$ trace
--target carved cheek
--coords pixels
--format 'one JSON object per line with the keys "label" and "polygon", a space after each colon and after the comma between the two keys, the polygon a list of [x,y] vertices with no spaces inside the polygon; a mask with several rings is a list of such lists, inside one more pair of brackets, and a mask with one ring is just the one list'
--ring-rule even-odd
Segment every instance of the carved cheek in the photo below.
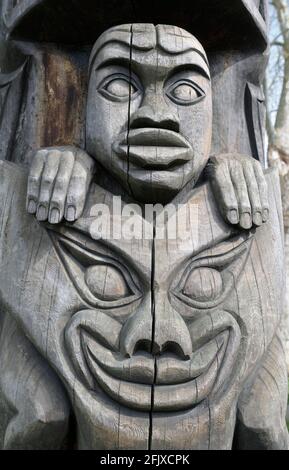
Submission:
{"label": "carved cheek", "polygon": [[223,290],[223,282],[221,274],[218,270],[204,267],[195,269],[191,272],[187,280],[182,293],[192,299],[200,301],[206,301],[213,300],[219,297]]}
{"label": "carved cheek", "polygon": [[87,269],[85,275],[85,281],[88,287],[94,296],[102,300],[109,301],[120,300],[118,299],[124,298],[130,295],[130,291],[125,280],[120,272],[115,268],[111,266],[107,265],[95,265]]}

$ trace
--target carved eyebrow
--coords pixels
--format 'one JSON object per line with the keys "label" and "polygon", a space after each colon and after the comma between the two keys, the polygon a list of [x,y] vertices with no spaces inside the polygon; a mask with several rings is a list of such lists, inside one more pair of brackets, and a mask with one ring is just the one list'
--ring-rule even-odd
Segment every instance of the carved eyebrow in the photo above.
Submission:
{"label": "carved eyebrow", "polygon": [[129,57],[121,57],[123,58],[117,57],[112,57],[105,59],[99,63],[95,70],[99,70],[104,68],[106,67],[118,65],[119,66],[124,66],[128,68],[129,70],[131,62],[131,61]]}
{"label": "carved eyebrow", "polygon": [[176,74],[185,71],[195,70],[202,75],[207,79],[210,81],[211,79],[209,71],[207,67],[203,67],[201,64],[197,64],[192,62],[187,62],[189,63],[179,65],[172,69],[167,78],[168,80]]}
{"label": "carved eyebrow", "polygon": [[[92,52],[90,57],[89,68],[89,72],[91,72],[91,69],[99,52],[109,45],[114,44],[124,48],[128,49],[128,56],[126,56],[104,59],[101,63],[96,69],[103,67],[108,64],[108,62],[114,61],[114,63],[121,62],[130,62],[131,50],[132,49],[138,52],[147,52],[155,48],[155,44],[147,45],[143,44],[131,43],[128,39],[122,38],[115,39],[111,38],[99,45],[99,48],[95,47]],[[210,79],[209,64],[205,55],[199,50],[191,46],[185,47],[181,50],[176,51],[170,50],[162,45],[163,44],[158,44],[158,48],[171,55],[178,56],[192,52],[197,54],[198,59],[196,65],[192,61],[192,65],[195,65],[200,68],[206,75],[206,77]]]}
{"label": "carved eyebrow", "polygon": [[[92,51],[90,56],[89,65],[89,72],[90,72],[97,55],[99,54],[99,52],[109,45],[114,44],[125,48],[128,49],[128,58],[131,54],[131,51],[130,53],[131,48],[137,51],[142,51],[146,52],[152,50],[154,47],[154,45],[148,46],[142,45],[142,46],[135,44],[131,44],[131,42],[129,39],[121,38],[115,39],[111,38],[103,42],[97,47],[95,46]],[[122,57],[118,59],[124,60],[127,58],[126,57]]]}
{"label": "carved eyebrow", "polygon": [[200,50],[195,47],[189,46],[181,48],[183,49],[178,50],[169,48],[162,44],[159,44],[158,47],[165,52],[166,52],[172,55],[180,55],[185,54],[189,52],[193,52],[199,55],[206,65],[208,67],[209,67],[209,63],[205,54]]}
{"label": "carved eyebrow", "polygon": [[[185,70],[190,70],[194,69],[201,74],[210,81],[210,72],[208,66],[202,61],[188,60],[186,63],[177,65],[173,68],[169,74],[168,78],[172,77],[175,73],[181,72]],[[129,69],[134,66],[134,63],[140,64],[132,58],[123,56],[124,57],[114,57],[112,56],[105,59],[98,64],[95,70],[99,70],[111,66],[123,66]]]}
{"label": "carved eyebrow", "polygon": [[[176,74],[185,71],[190,71],[194,70],[210,81],[211,80],[209,72],[207,68],[201,66],[200,64],[196,64],[192,62],[193,63],[188,63],[179,65],[172,69],[165,80],[168,80]],[[95,70],[100,70],[106,67],[113,66],[119,66],[126,67],[129,72],[134,64],[132,64],[129,58],[123,57],[125,58],[109,58],[98,65]]]}

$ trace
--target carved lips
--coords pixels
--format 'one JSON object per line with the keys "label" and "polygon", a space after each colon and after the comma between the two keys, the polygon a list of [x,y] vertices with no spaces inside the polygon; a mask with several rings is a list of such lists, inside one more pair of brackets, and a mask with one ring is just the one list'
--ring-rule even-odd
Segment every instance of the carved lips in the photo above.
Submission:
{"label": "carved lips", "polygon": [[204,334],[203,338],[198,340],[200,347],[186,360],[181,360],[172,354],[166,354],[155,356],[144,352],[136,354],[130,357],[124,357],[119,351],[118,338],[122,325],[117,326],[115,320],[99,311],[86,310],[77,313],[72,319],[66,330],[66,340],[71,358],[77,371],[86,381],[92,389],[97,385],[112,399],[125,406],[142,411],[152,411],[174,412],[192,408],[205,399],[211,392],[215,383],[227,349],[230,337],[228,325],[224,325],[220,328],[221,332],[217,331]]}
{"label": "carved lips", "polygon": [[[179,411],[191,408],[198,404],[208,396],[216,380],[218,369],[218,361],[222,361],[226,347],[229,331],[223,333],[192,355],[192,358],[186,361],[181,361],[169,355],[153,359],[151,356],[137,355],[129,359],[119,360],[115,357],[109,357],[100,353],[99,344],[93,342],[87,338],[83,343],[89,368],[98,383],[111,398],[128,407],[144,411]],[[148,385],[143,384],[144,377],[151,381]]]}
{"label": "carved lips", "polygon": [[114,143],[113,148],[122,160],[129,161],[133,166],[148,170],[152,170],[156,171],[167,170],[186,163],[192,160],[193,153],[192,148],[185,138],[179,134],[169,130],[154,128],[133,129],[128,134],[122,134],[117,142]]}

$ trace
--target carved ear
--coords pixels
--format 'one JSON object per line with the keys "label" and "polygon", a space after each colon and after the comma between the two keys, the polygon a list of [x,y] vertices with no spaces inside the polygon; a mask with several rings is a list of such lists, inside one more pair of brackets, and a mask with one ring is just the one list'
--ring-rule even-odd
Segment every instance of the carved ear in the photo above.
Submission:
{"label": "carved ear", "polygon": [[237,421],[235,433],[235,447],[239,450],[288,450],[289,439],[286,424],[286,407],[288,390],[288,386],[285,357],[280,338],[277,334],[273,340],[253,381],[249,382],[242,393],[239,399]]}

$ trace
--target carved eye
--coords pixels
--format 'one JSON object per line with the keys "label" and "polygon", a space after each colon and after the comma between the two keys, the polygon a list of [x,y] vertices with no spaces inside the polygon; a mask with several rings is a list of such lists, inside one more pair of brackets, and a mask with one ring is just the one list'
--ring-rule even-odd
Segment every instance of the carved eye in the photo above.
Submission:
{"label": "carved eye", "polygon": [[122,79],[117,79],[113,80],[107,85],[106,90],[107,91],[113,95],[120,97],[127,97],[131,94],[135,93],[137,91],[135,87],[127,81]]}
{"label": "carved eye", "polygon": [[120,271],[116,268],[112,266],[106,265],[96,265],[90,267],[86,270],[85,277],[85,281],[87,285],[91,292],[95,297],[105,301],[113,301],[121,299],[126,297],[132,294],[123,276]]}
{"label": "carved eye", "polygon": [[[219,246],[215,247],[217,254],[220,247],[222,252],[223,253],[213,255],[211,250],[194,260],[188,262],[186,269],[182,272],[181,277],[176,279],[176,287],[173,287],[171,291],[176,299],[181,301],[183,305],[189,306],[193,309],[208,309],[213,308],[220,304],[226,297],[235,284],[246,260],[249,252],[253,237],[249,237],[244,241],[243,236],[240,238],[237,237],[225,242],[224,247]],[[190,311],[185,308],[184,315],[190,317]],[[228,246],[228,251],[223,251]]]}
{"label": "carved eye", "polygon": [[191,81],[182,80],[177,82],[170,86],[170,87],[166,93],[169,98],[176,103],[182,105],[190,105],[198,102],[206,96],[203,90]]}
{"label": "carved eye", "polygon": [[108,99],[115,101],[127,101],[130,97],[132,98],[139,93],[139,89],[134,81],[125,75],[114,75],[109,77],[104,81],[99,89],[99,91],[102,95]]}
{"label": "carved eye", "polygon": [[[80,245],[78,240],[74,241],[73,234],[69,233],[72,238],[68,238],[56,233],[50,232],[55,247],[70,278],[81,297],[91,306],[104,309],[114,310],[114,314],[117,314],[116,309],[125,306],[132,306],[134,302],[138,301],[142,295],[140,289],[136,286],[134,274],[129,271],[120,260],[116,260],[93,249],[93,251],[87,248],[85,239]],[[122,315],[121,308],[118,315]]]}
{"label": "carved eye", "polygon": [[217,298],[221,295],[223,288],[223,282],[221,274],[218,270],[204,267],[193,269],[186,282],[183,290],[183,294],[193,299],[203,302],[213,300]]}

